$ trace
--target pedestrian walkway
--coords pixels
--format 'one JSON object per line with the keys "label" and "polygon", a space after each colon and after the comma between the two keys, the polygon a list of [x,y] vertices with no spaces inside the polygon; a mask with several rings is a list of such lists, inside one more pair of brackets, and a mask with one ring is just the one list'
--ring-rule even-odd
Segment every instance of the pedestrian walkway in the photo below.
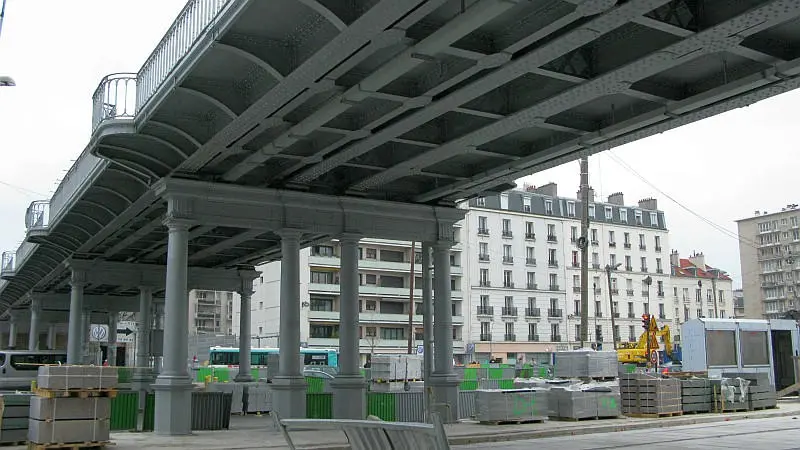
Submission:
{"label": "pedestrian walkway", "polygon": [[[655,419],[627,418],[573,422],[552,421],[536,424],[504,425],[495,426],[483,425],[473,422],[445,425],[451,444],[459,445],[577,435],[680,426],[756,418],[764,418],[800,416],[800,400],[785,400],[779,402],[779,409],[727,414],[695,414],[676,417]],[[232,416],[230,431],[196,432],[190,436],[173,437],[159,436],[152,433],[114,433],[111,439],[116,442],[115,450],[130,450],[146,448],[175,449],[237,450],[242,449],[288,449],[281,433],[275,429],[271,416]],[[296,444],[307,448],[319,450],[336,450],[348,448],[344,436],[339,433],[298,432],[292,434]]]}

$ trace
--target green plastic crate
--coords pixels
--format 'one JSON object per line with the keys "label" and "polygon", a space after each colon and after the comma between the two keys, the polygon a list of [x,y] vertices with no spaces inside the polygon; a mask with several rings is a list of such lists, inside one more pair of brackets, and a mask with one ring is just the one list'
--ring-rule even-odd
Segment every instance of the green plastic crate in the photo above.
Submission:
{"label": "green plastic crate", "polygon": [[306,417],[310,419],[332,419],[332,394],[328,393],[306,393]]}
{"label": "green plastic crate", "polygon": [[385,421],[396,421],[395,393],[368,393],[367,398],[367,414],[376,416]]}

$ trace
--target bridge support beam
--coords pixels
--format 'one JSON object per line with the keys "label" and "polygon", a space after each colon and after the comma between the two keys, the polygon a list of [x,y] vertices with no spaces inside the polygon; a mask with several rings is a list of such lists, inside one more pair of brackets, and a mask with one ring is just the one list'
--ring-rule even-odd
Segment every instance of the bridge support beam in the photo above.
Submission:
{"label": "bridge support beam", "polygon": [[109,330],[108,334],[107,355],[106,359],[109,366],[116,366],[117,336],[117,328],[119,312],[108,312],[108,326]]}
{"label": "bridge support beam", "polygon": [[34,351],[39,349],[39,327],[41,319],[41,302],[36,298],[32,298],[30,309],[31,313],[29,335],[29,351]]}
{"label": "bridge support beam", "polygon": [[163,370],[153,386],[155,393],[155,433],[161,435],[191,435],[191,400],[192,382],[187,370],[188,352],[188,246],[190,221],[169,216],[165,222],[169,230],[166,277],[164,352]]}
{"label": "bridge support beam", "polygon": [[301,231],[285,229],[279,232],[281,239],[282,256],[280,298],[280,342],[278,375],[273,378],[274,408],[282,418],[306,418],[306,385],[300,362],[300,323],[299,256]]}
{"label": "bridge support beam", "polygon": [[252,280],[246,279],[242,279],[242,287],[239,291],[240,297],[240,317],[239,348],[239,371],[234,381],[241,382],[248,382],[253,381],[251,370],[251,343],[252,339],[251,332],[251,299],[253,291],[252,288]]}
{"label": "bridge support beam", "polygon": [[9,326],[8,349],[15,349],[16,346],[18,329],[16,319],[12,317]]}
{"label": "bridge support beam", "polygon": [[440,240],[433,245],[434,273],[434,319],[435,327],[434,332],[435,358],[434,369],[430,382],[432,389],[431,410],[439,414],[443,422],[448,423],[458,422],[458,390],[459,380],[453,369],[453,339],[451,285],[450,248],[453,242],[449,240]]}
{"label": "bridge support beam", "polygon": [[[150,341],[152,320],[152,297],[153,289],[147,286],[139,287],[140,292],[139,311],[136,337],[137,341],[135,365],[132,381],[134,389],[142,391],[149,391],[152,380],[152,371],[150,365]],[[140,400],[145,399],[140,394]],[[142,411],[144,411],[144,405],[142,404]]]}
{"label": "bridge support beam", "polygon": [[47,341],[47,350],[55,350],[56,346],[56,341],[57,337],[56,332],[56,325],[52,323],[48,324]]}
{"label": "bridge support beam", "polygon": [[341,247],[340,291],[339,364],[340,371],[332,382],[333,392],[333,418],[338,419],[364,419],[366,415],[366,385],[360,371],[359,320],[359,304],[358,245],[360,236],[353,234],[345,234],[339,240]]}
{"label": "bridge support beam", "polygon": [[78,364],[82,362],[83,354],[83,346],[84,332],[82,327],[83,323],[83,316],[84,288],[86,284],[86,279],[85,272],[73,269],[71,275],[70,283],[71,289],[69,317],[69,324],[67,358],[67,364]]}

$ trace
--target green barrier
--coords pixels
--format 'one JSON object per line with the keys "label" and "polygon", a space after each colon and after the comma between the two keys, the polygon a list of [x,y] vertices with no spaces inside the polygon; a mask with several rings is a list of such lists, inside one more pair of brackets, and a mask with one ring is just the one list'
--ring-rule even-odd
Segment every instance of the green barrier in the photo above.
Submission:
{"label": "green barrier", "polygon": [[138,410],[138,405],[139,393],[131,391],[120,391],[115,398],[111,399],[110,423],[109,423],[111,431],[127,431],[136,429]]}
{"label": "green barrier", "polygon": [[328,393],[306,393],[306,417],[310,419],[332,419],[332,394]]}
{"label": "green barrier", "polygon": [[498,380],[502,379],[504,375],[504,371],[503,368],[489,368],[488,371],[488,378],[490,379],[494,379]]}
{"label": "green barrier", "polygon": [[144,426],[143,424],[144,431],[150,431],[154,430],[155,404],[155,393],[147,394],[146,402],[144,418]]}
{"label": "green barrier", "polygon": [[376,416],[385,421],[396,421],[395,395],[391,393],[367,393],[367,414]]}
{"label": "green barrier", "polygon": [[324,381],[322,378],[312,377],[305,377],[307,388],[306,392],[310,394],[311,393],[322,393],[324,389]]}
{"label": "green barrier", "polygon": [[477,378],[477,372],[478,372],[477,368],[465,368],[464,371],[464,379],[467,380],[476,380]]}
{"label": "green barrier", "polygon": [[463,391],[473,391],[477,389],[478,387],[478,382],[475,380],[465,380],[460,383],[459,389]]}
{"label": "green barrier", "polygon": [[128,367],[120,367],[117,369],[118,375],[118,383],[122,384],[123,383],[130,383],[132,375],[133,369]]}

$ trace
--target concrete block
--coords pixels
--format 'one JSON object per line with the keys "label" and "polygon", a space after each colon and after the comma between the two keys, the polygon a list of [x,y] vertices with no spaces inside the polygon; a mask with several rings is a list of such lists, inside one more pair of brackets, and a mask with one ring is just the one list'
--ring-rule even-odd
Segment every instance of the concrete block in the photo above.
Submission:
{"label": "concrete block", "polygon": [[116,388],[118,384],[118,371],[116,367],[94,366],[84,366],[84,374],[86,378],[84,381],[84,388],[91,389],[103,389]]}
{"label": "concrete block", "polygon": [[107,419],[110,417],[111,399],[107,397],[91,397],[87,398],[67,397],[53,398],[33,397],[31,401],[30,412],[30,418],[38,420],[76,420],[99,419]]}
{"label": "concrete block", "polygon": [[29,419],[28,440],[34,443],[42,444],[51,443],[75,443],[86,442],[109,441],[110,435],[109,420],[74,420],[52,421],[42,421],[34,419]]}
{"label": "concrete block", "polygon": [[29,406],[3,406],[3,410],[2,417],[4,420],[8,418],[13,418],[22,417],[26,418],[29,417]]}
{"label": "concrete block", "polygon": [[56,390],[75,389],[81,389],[85,388],[85,370],[84,366],[40,366],[38,370],[37,383],[39,388]]}
{"label": "concrete block", "polygon": [[16,429],[6,429],[0,430],[0,443],[9,443],[27,441],[28,439],[28,426],[27,421],[24,427]]}

